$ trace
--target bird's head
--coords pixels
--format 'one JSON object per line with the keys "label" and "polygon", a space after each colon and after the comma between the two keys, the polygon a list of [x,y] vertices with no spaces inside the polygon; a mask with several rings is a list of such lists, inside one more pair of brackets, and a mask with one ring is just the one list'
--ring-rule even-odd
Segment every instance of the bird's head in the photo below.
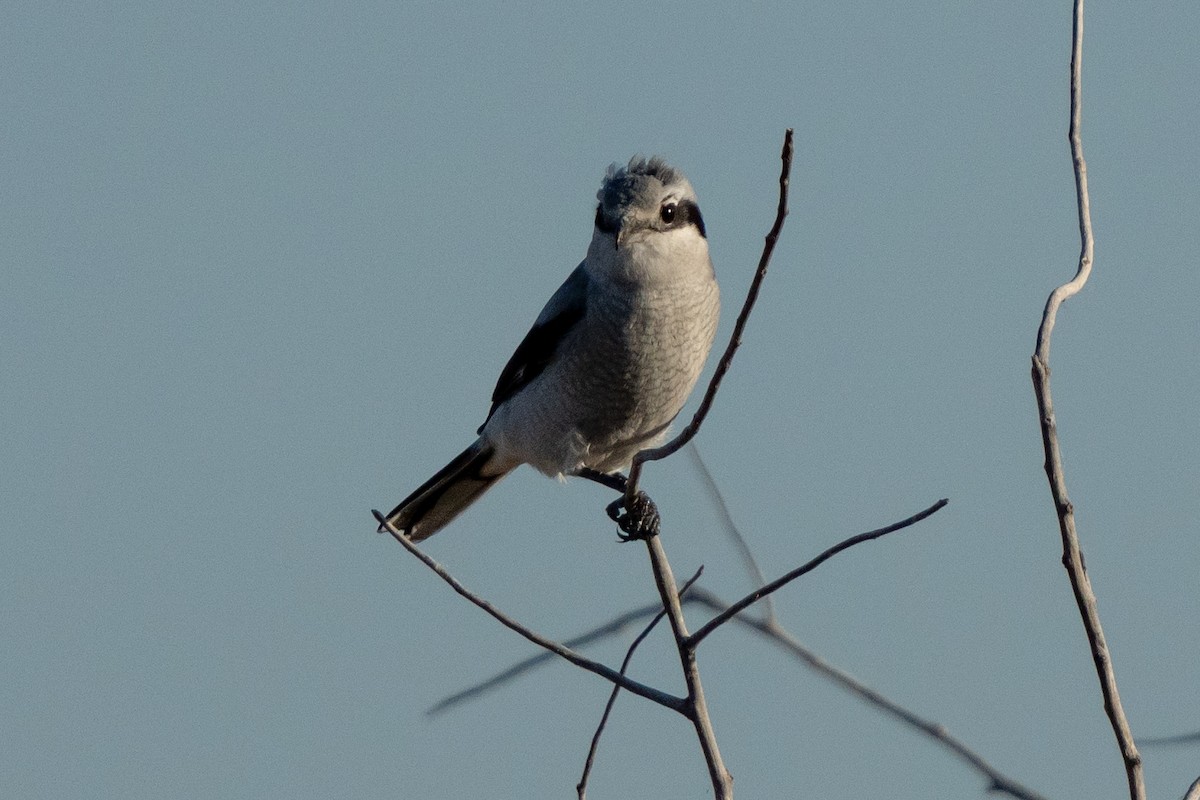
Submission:
{"label": "bird's head", "polygon": [[647,269],[653,270],[660,257],[673,262],[691,262],[700,257],[707,263],[706,231],[694,190],[685,176],[658,157],[646,158],[635,157],[624,167],[610,166],[598,194],[592,245],[589,251],[589,262],[595,267],[604,262],[622,271],[640,273]]}

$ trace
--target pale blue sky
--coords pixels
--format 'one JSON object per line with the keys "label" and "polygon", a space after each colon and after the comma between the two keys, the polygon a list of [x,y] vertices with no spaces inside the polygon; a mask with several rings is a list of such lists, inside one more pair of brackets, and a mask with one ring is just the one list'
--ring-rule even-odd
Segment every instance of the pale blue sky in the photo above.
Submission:
{"label": "pale blue sky", "polygon": [[[688,174],[699,193],[726,302],[721,335],[727,336],[771,219],[783,128],[798,132],[792,211],[757,313],[699,444],[768,575],[778,574],[847,535],[894,521],[947,496],[952,505],[918,528],[841,556],[778,595],[781,618],[806,644],[915,711],[940,721],[1006,772],[1053,798],[1121,798],[1125,786],[1059,556],[1028,371],[1036,326],[1049,289],[1072,275],[1079,246],[1066,133],[1070,3],[894,3],[890,4],[394,4],[9,4],[0,33],[0,388],[4,545],[0,589],[0,796],[49,798],[571,797],[608,684],[561,663],[434,720],[424,710],[534,649],[466,604],[374,527],[369,509],[387,509],[472,439],[500,368],[548,296],[584,253],[603,169],[636,153],[664,155]],[[1051,361],[1069,485],[1131,722],[1140,736],[1200,730],[1200,460],[1198,311],[1200,5],[1093,3],[1088,6],[1084,127],[1098,249],[1092,283],[1060,313]],[[943,752],[732,627],[707,641],[700,659],[718,737],[740,797],[984,797],[982,780]],[[543,633],[565,638],[655,596],[642,547],[616,545],[599,487],[557,484],[522,470],[426,547],[470,586]],[[667,711],[623,697],[601,747],[590,797],[703,797],[710,790],[690,726]],[[677,574],[705,565],[705,585],[731,599],[750,587],[684,456],[647,470]],[[1150,795],[1177,798],[1200,771],[1200,750],[1145,750]],[[644,645],[633,675],[675,692],[681,684],[662,635]],[[588,651],[615,664],[631,634]]]}

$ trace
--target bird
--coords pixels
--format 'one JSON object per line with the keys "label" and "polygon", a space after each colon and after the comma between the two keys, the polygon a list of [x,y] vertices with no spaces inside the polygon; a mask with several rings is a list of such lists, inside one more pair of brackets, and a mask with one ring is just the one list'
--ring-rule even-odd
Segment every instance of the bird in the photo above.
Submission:
{"label": "bird", "polygon": [[440,530],[518,466],[527,464],[549,477],[582,476],[618,489],[624,485],[624,470],[638,451],[661,443],[693,389],[711,349],[719,318],[720,300],[704,222],[693,187],[684,174],[659,157],[634,157],[624,166],[610,165],[598,190],[592,237],[585,257],[551,297],[499,375],[488,412],[474,442],[396,506],[385,519],[411,541],[422,541]]}

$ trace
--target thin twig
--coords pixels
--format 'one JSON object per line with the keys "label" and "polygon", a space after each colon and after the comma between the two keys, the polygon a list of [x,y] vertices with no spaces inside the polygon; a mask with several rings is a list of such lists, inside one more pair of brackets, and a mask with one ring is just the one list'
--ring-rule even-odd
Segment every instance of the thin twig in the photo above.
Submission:
{"label": "thin twig", "polygon": [[[620,686],[614,685],[596,730],[590,744],[581,779],[576,788],[579,800],[586,800],[586,786],[593,765],[599,742],[620,691]],[[621,674],[625,674],[637,648],[644,641],[666,614],[666,610],[661,608],[630,645],[620,667]],[[680,590],[680,597],[685,596],[704,571],[702,565]]]}
{"label": "thin twig", "polygon": [[1150,737],[1138,737],[1136,741],[1140,747],[1149,747],[1183,745],[1192,745],[1200,743],[1200,731],[1195,732],[1168,736]]}
{"label": "thin twig", "polygon": [[708,713],[694,648],[689,641],[689,636],[673,574],[659,535],[653,535],[645,539],[657,587],[673,632],[683,674],[688,690],[685,714],[693,723],[709,773],[715,800],[732,800],[732,777],[724,765]]}
{"label": "thin twig", "polygon": [[[746,540],[733,519],[725,499],[715,479],[702,457],[697,446],[693,440],[687,448],[710,496],[716,505],[725,530],[733,541],[751,578],[751,585],[762,586],[767,580]],[[767,596],[762,603],[764,620],[776,620],[776,615],[773,596]]]}
{"label": "thin twig", "polygon": [[724,353],[716,368],[701,402],[691,421],[674,439],[659,447],[641,451],[635,455],[632,461],[625,491],[625,507],[632,508],[633,497],[637,494],[643,462],[663,459],[674,453],[686,444],[695,436],[709,411],[721,382],[729,368],[735,353],[741,343],[744,330],[750,313],[755,303],[768,268],[769,262],[788,212],[788,193],[793,155],[793,129],[788,128],[785,133],[784,142],[781,155],[782,167],[779,181],[780,187],[776,218],[766,238],[756,273],[752,281],[745,301],[735,324],[733,333]]}
{"label": "thin twig", "polygon": [[1145,789],[1141,757],[1122,706],[1110,654],[1101,625],[1095,596],[1083,561],[1071,502],[1068,497],[1050,388],[1049,352],[1051,335],[1059,306],[1082,289],[1092,270],[1094,250],[1086,167],[1081,141],[1083,0],[1075,0],[1070,71],[1070,122],[1068,135],[1074,168],[1081,246],[1076,276],[1058,287],[1049,296],[1038,331],[1032,366],[1032,377],[1039,410],[1039,419],[1045,453],[1045,468],[1057,513],[1063,546],[1063,564],[1067,571],[1089,643],[1107,714],[1123,759],[1131,800],[1145,800]]}
{"label": "thin twig", "polygon": [[853,536],[829,548],[815,558],[775,580],[762,586],[736,602],[705,624],[690,637],[689,643],[693,648],[698,646],[710,633],[749,606],[795,579],[814,569],[833,556],[855,545],[876,539],[893,532],[901,530],[921,521],[935,513],[949,503],[947,499],[941,499],[928,508],[910,517],[882,528]]}
{"label": "thin twig", "polygon": [[[543,650],[516,663],[503,671],[480,683],[445,697],[427,710],[428,716],[436,716],[463,702],[474,698],[513,679],[530,670],[549,662],[557,660],[557,656],[551,652]],[[662,608],[661,602],[654,602],[621,614],[608,622],[579,636],[565,640],[561,643],[572,649],[578,649],[592,642],[606,638],[619,632],[630,625],[653,615]]]}
{"label": "thin twig", "polygon": [[[1000,773],[979,755],[953,736],[940,724],[923,718],[886,697],[839,668],[831,664],[804,647],[794,636],[775,620],[765,620],[739,613],[734,619],[778,645],[816,671],[863,700],[906,724],[915,728],[955,754],[988,780],[990,791],[1004,793],[1020,800],[1046,800],[1043,796]],[[689,595],[689,601],[700,603],[717,613],[723,613],[731,607],[706,589],[695,587]]]}
{"label": "thin twig", "polygon": [[[431,715],[442,712],[454,706],[476,698],[515,679],[537,668],[560,660],[552,653],[543,651],[531,657],[522,660],[480,682],[438,701],[427,713]],[[659,601],[622,614],[619,619],[624,620],[620,625],[611,621],[588,631],[581,635],[565,642],[568,646],[575,647],[576,643],[596,641],[613,635],[630,623],[651,617],[663,608]]]}
{"label": "thin twig", "polygon": [[680,698],[633,680],[603,664],[587,658],[556,641],[546,638],[517,622],[466,588],[443,567],[422,551],[389,522],[378,510],[372,510],[373,514],[377,520],[392,537],[448,584],[459,594],[486,612],[504,625],[532,642],[578,666],[599,675],[629,691],[685,715],[689,713],[691,704],[684,698]]}

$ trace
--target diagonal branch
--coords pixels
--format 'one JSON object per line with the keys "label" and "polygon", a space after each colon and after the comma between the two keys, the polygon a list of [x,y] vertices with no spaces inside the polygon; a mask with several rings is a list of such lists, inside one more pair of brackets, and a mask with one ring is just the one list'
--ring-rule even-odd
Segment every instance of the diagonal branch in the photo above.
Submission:
{"label": "diagonal branch", "polygon": [[787,128],[781,155],[782,166],[779,181],[780,187],[776,218],[766,238],[756,273],[752,281],[745,301],[735,324],[733,333],[711,379],[701,403],[689,424],[673,439],[662,446],[641,451],[634,456],[625,490],[625,508],[632,508],[633,499],[637,493],[643,462],[663,459],[677,451],[694,438],[710,409],[720,384],[729,368],[735,353],[741,343],[746,323],[756,301],[788,211],[788,193],[793,155],[793,129]]}
{"label": "diagonal branch", "polygon": [[1063,547],[1062,561],[1068,575],[1089,643],[1107,714],[1123,759],[1131,800],[1145,800],[1145,789],[1141,758],[1121,703],[1111,658],[1101,624],[1095,596],[1083,561],[1072,504],[1068,497],[1050,388],[1049,352],[1051,335],[1058,309],[1064,301],[1080,291],[1089,277],[1093,263],[1094,248],[1086,168],[1081,141],[1081,100],[1083,21],[1083,0],[1075,0],[1070,71],[1070,112],[1069,139],[1075,177],[1081,248],[1076,274],[1073,279],[1057,287],[1049,296],[1038,331],[1035,353],[1032,359],[1032,375],[1045,454],[1045,468],[1058,518]]}
{"label": "diagonal branch", "polygon": [[[463,702],[470,700],[510,681],[530,670],[556,659],[556,655],[550,651],[544,650],[514,664],[501,672],[482,682],[445,697],[427,710],[426,715],[435,716]],[[608,622],[581,635],[566,640],[562,643],[568,648],[575,649],[582,647],[594,641],[602,640],[617,633],[636,622],[651,616],[662,609],[661,602],[655,602],[623,613]]]}
{"label": "diagonal branch", "polygon": [[689,639],[689,643],[693,648],[697,647],[710,633],[746,608],[795,579],[811,571],[833,556],[855,545],[876,539],[888,534],[911,526],[934,514],[948,503],[948,499],[941,499],[926,509],[905,519],[882,528],[853,536],[829,548],[810,561],[752,592],[730,606],[696,631]]}
{"label": "diagonal branch", "polygon": [[443,567],[419,548],[390,523],[378,510],[372,510],[373,514],[379,523],[396,541],[428,567],[459,594],[486,612],[504,625],[530,641],[582,668],[601,676],[629,691],[687,716],[690,706],[687,700],[674,696],[633,680],[603,664],[588,658],[555,641],[542,636],[514,620],[466,588]]}

